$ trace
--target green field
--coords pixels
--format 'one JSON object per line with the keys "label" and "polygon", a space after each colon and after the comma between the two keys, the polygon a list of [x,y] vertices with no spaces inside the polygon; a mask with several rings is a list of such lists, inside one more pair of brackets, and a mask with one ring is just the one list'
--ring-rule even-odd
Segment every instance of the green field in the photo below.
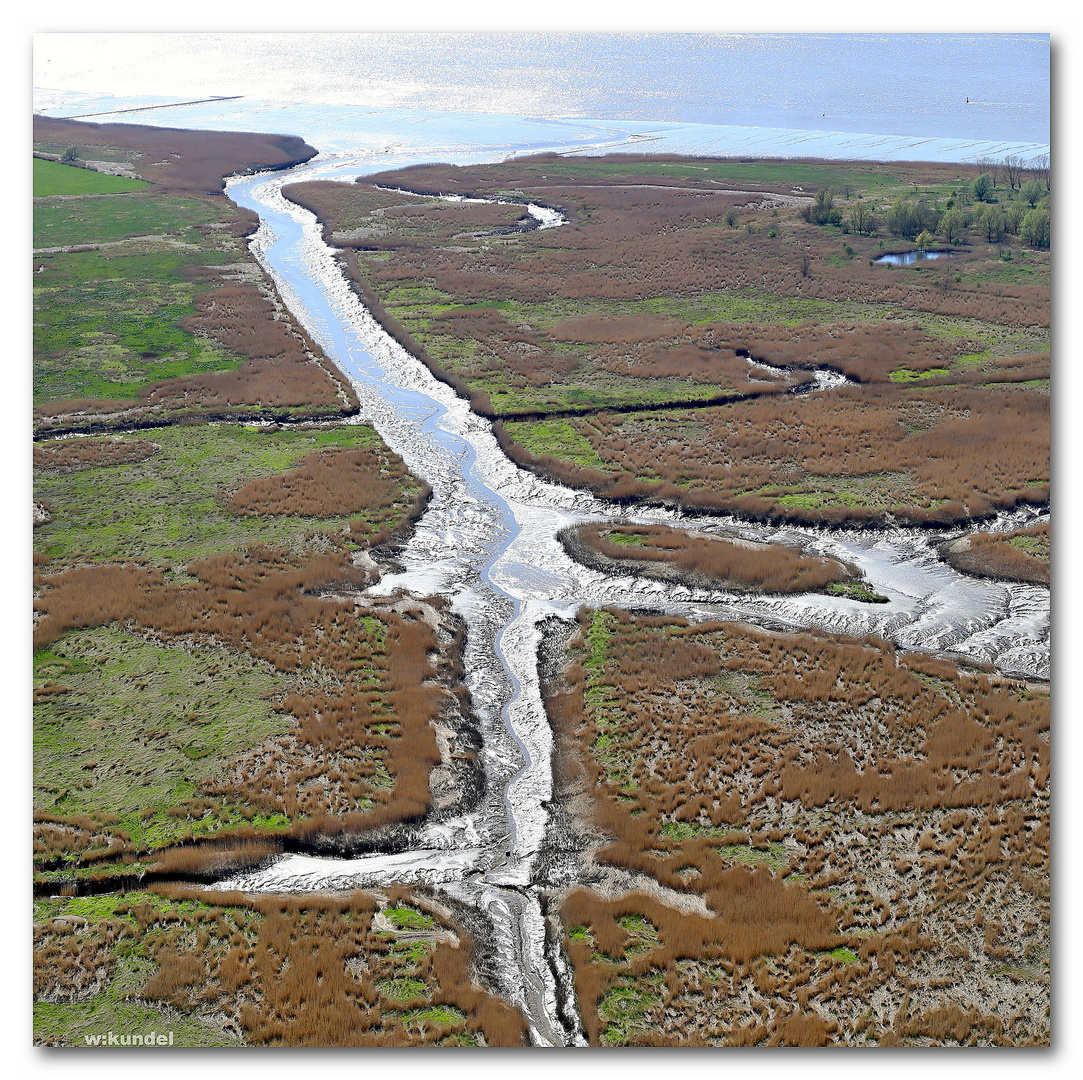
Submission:
{"label": "green field", "polygon": [[[56,561],[81,555],[99,560],[128,558],[139,554],[162,568],[180,567],[197,558],[258,543],[288,546],[302,542],[305,531],[342,531],[350,520],[366,517],[363,512],[337,518],[315,518],[286,515],[242,516],[231,512],[222,504],[221,491],[235,489],[251,478],[282,473],[308,452],[326,448],[376,447],[382,445],[374,430],[365,426],[269,431],[262,428],[226,424],[164,428],[123,438],[145,438],[161,447],[161,453],[134,463],[85,469],[60,475],[40,475],[35,486],[35,497],[49,501],[54,519],[35,530],[36,548]],[[411,482],[403,485],[403,503],[391,509],[370,511],[373,527],[397,520],[417,489]]]}
{"label": "green field", "polygon": [[151,186],[144,181],[115,176],[44,159],[33,158],[33,196],[39,197],[63,195],[106,194],[126,193],[143,190]]}
{"label": "green field", "polygon": [[212,223],[217,217],[210,205],[202,200],[148,193],[144,195],[102,195],[91,198],[67,199],[36,203],[34,209],[34,247],[47,247],[96,244],[121,240],[132,237],[193,232],[179,237],[189,242],[198,241],[199,234],[191,227]]}
{"label": "green field", "polygon": [[[107,245],[93,250],[52,252],[35,257],[34,290],[34,404],[85,398],[137,401],[140,387],[161,380],[237,368],[243,359],[212,342],[181,329],[177,322],[195,314],[194,298],[203,287],[199,280],[205,269],[245,258],[240,243],[223,230],[205,229],[217,219],[213,205],[205,201],[150,193],[37,201],[34,214],[35,244],[40,248]],[[58,165],[78,175],[101,175]]]}
{"label": "green field", "polygon": [[160,245],[132,251],[127,244],[123,249],[56,254],[39,261],[35,281],[34,386],[36,403],[85,397],[135,400],[140,386],[161,379],[237,367],[243,359],[204,338],[194,336],[176,325],[179,320],[196,312],[192,302],[196,287],[189,273],[194,267],[225,258],[218,253]]}
{"label": "green field", "polygon": [[505,425],[508,434],[535,456],[549,455],[567,460],[583,467],[606,471],[609,467],[599,456],[587,437],[567,419],[556,418],[536,421],[508,421]]}

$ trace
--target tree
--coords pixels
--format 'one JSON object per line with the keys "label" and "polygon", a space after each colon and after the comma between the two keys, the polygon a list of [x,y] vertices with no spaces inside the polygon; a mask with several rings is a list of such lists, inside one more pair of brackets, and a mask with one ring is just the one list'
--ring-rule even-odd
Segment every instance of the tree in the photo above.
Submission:
{"label": "tree", "polygon": [[78,160],[80,156],[78,148],[73,146],[68,146],[63,152],[61,156],[61,161],[66,162],[72,162]]}
{"label": "tree", "polygon": [[812,204],[804,206],[801,212],[802,216],[805,220],[818,225],[831,224],[839,224],[842,219],[841,212],[834,207],[834,189],[822,188],[817,192]]}
{"label": "tree", "polygon": [[898,198],[889,210],[886,217],[886,223],[890,233],[912,240],[920,231],[936,232],[940,217],[939,213],[923,201],[916,201]]}
{"label": "tree", "polygon": [[732,227],[736,226],[738,219],[738,213],[734,207],[730,207],[726,212],[725,217],[725,221],[728,226]]}
{"label": "tree", "polygon": [[997,187],[999,163],[993,158],[987,156],[977,159],[976,164],[982,173],[988,173],[991,178],[993,188]]}
{"label": "tree", "polygon": [[1013,200],[1006,209],[1007,227],[1008,231],[1013,234],[1018,234],[1021,226],[1022,220],[1028,210],[1026,203],[1022,200]]}
{"label": "tree", "polygon": [[1009,184],[1013,190],[1021,186],[1024,172],[1024,166],[1022,158],[1017,155],[1007,155],[1003,160],[1003,165]]}
{"label": "tree", "polygon": [[972,193],[975,199],[980,202],[986,202],[992,197],[994,185],[991,173],[983,172],[976,177],[971,186]]}
{"label": "tree", "polygon": [[859,199],[849,209],[843,227],[845,231],[850,231],[862,235],[870,235],[876,230],[878,222],[869,204]]}
{"label": "tree", "polygon": [[934,238],[927,230],[922,230],[917,236],[915,242],[920,251],[926,251],[932,245]]}
{"label": "tree", "polygon": [[1006,226],[1006,218],[1003,210],[999,205],[989,204],[984,204],[975,211],[972,223],[974,227],[982,232],[990,243],[998,242],[1003,239]]}
{"label": "tree", "polygon": [[938,230],[943,237],[950,243],[965,242],[967,237],[968,217],[965,211],[960,206],[955,206],[944,213],[939,223]]}
{"label": "tree", "polygon": [[1021,195],[1031,207],[1035,206],[1038,202],[1045,194],[1045,188],[1043,184],[1036,179],[1030,179],[1021,187]]}
{"label": "tree", "polygon": [[1020,235],[1023,241],[1034,248],[1049,248],[1051,240],[1051,218],[1048,204],[1044,203],[1026,212],[1020,227]]}
{"label": "tree", "polygon": [[1050,167],[1050,156],[1046,154],[1035,158],[1031,164],[1031,170],[1038,181],[1043,184],[1047,191],[1050,189],[1051,174]]}

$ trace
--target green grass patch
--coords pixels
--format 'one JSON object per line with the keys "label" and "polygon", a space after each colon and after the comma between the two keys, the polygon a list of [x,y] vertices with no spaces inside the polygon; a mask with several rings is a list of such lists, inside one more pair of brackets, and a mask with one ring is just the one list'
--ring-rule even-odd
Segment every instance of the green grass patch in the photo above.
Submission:
{"label": "green grass patch", "polygon": [[34,391],[36,403],[84,397],[136,400],[139,387],[158,380],[238,367],[243,359],[216,344],[179,328],[178,321],[195,313],[193,302],[197,287],[189,272],[195,267],[229,259],[223,252],[203,249],[127,245],[108,254],[102,251],[61,253],[39,260],[34,278]]}
{"label": "green grass patch", "polygon": [[861,963],[859,956],[850,949],[845,947],[840,947],[830,951],[829,955],[835,960],[844,963]]}
{"label": "green grass patch", "polygon": [[631,534],[616,530],[606,533],[606,539],[620,546],[642,546],[647,543],[648,537],[641,534]]}
{"label": "green grass patch", "polygon": [[983,363],[991,359],[991,351],[987,349],[980,352],[961,355],[956,357],[952,362],[952,366],[956,368],[967,369],[971,369],[981,367]]}
{"label": "green grass patch", "polygon": [[536,456],[547,455],[564,459],[587,468],[606,471],[607,465],[599,456],[587,437],[574,427],[571,421],[562,418],[537,421],[509,421],[505,423],[509,434],[530,453]]}
{"label": "green grass patch", "polygon": [[127,193],[145,189],[151,186],[144,181],[109,175],[88,169],[38,158],[33,158],[33,196],[39,197],[63,195],[104,194]]}
{"label": "green grass patch", "polygon": [[890,372],[889,377],[891,381],[898,383],[908,383],[949,374],[947,368],[933,368],[922,371],[916,371],[904,368],[900,368]]}
{"label": "green grass patch", "polygon": [[397,941],[389,946],[389,952],[395,956],[397,960],[404,965],[403,970],[405,974],[415,974],[419,969],[419,964],[428,953],[432,951],[433,945],[432,940],[418,940],[414,941]]}
{"label": "green grass patch", "polygon": [[612,629],[616,621],[616,616],[610,612],[593,611],[590,626],[587,632],[587,646],[588,656],[584,665],[588,671],[588,681],[596,681],[601,674],[607,660],[609,643],[612,636]]}
{"label": "green grass patch", "polygon": [[[783,870],[789,865],[790,853],[782,843],[770,843],[766,849],[744,844],[730,844],[714,845],[713,849],[723,861],[733,864],[740,864],[752,867],[765,866],[774,873]],[[681,840],[703,837],[722,837],[733,830],[729,828],[704,825],[695,822],[677,821],[664,823],[659,831],[665,836],[672,839]]]}
{"label": "green grass patch", "polygon": [[35,806],[62,814],[117,815],[118,825],[139,848],[160,846],[192,830],[199,832],[248,821],[269,828],[287,828],[287,818],[247,815],[239,808],[223,805],[218,812],[197,822],[171,816],[168,810],[196,796],[201,783],[212,778],[224,763],[268,736],[288,730],[291,718],[274,711],[268,699],[285,691],[285,680],[268,665],[220,648],[163,648],[112,626],[70,632],[51,648],[34,655],[34,687],[60,687],[63,691],[41,695],[34,709]]}
{"label": "green grass patch", "polygon": [[341,531],[353,519],[365,519],[372,529],[397,520],[417,489],[410,480],[403,484],[403,504],[348,516],[315,518],[288,515],[242,516],[230,512],[222,502],[221,491],[235,488],[252,478],[288,471],[302,456],[320,449],[382,446],[374,430],[362,425],[269,431],[264,428],[222,424],[164,428],[123,438],[147,438],[161,447],[161,452],[140,462],[87,469],[60,475],[39,475],[35,487],[35,497],[47,499],[53,510],[53,521],[36,529],[35,546],[55,560],[82,555],[97,559],[127,558],[137,554],[164,568],[183,565],[194,559],[256,543],[296,547],[307,530]]}
{"label": "green grass patch", "polygon": [[648,1029],[651,1025],[647,1021],[647,1014],[661,1002],[665,976],[663,972],[653,971],[637,976],[622,976],[616,980],[599,1000],[598,1011],[600,1018],[607,1023],[601,1034],[601,1042],[605,1045],[619,1045],[628,1041],[635,1031]]}
{"label": "green grass patch", "polygon": [[441,1004],[429,1008],[416,1010],[408,1013],[402,1018],[405,1024],[416,1023],[446,1026],[465,1023],[467,1016],[461,1009],[451,1005]]}
{"label": "green grass patch", "polygon": [[157,1007],[141,1002],[136,995],[153,971],[151,962],[130,960],[120,963],[110,986],[86,1002],[45,1003],[36,1001],[33,1008],[34,1039],[49,1045],[74,1046],[94,1045],[95,1037],[106,1046],[108,1033],[113,1031],[119,1039],[125,1036],[172,1033],[174,1047],[220,1047],[241,1045],[241,1038],[231,1038],[210,1023],[205,1023],[167,1007]]}
{"label": "green grass patch", "polygon": [[761,495],[771,498],[780,506],[791,508],[816,509],[839,507],[855,508],[862,507],[888,509],[919,504],[928,508],[937,504],[927,500],[923,502],[915,495],[909,474],[901,472],[883,472],[881,473],[847,476],[822,476],[812,475],[798,485],[798,490],[784,489],[772,484],[745,494]]}
{"label": "green grass patch", "polygon": [[[178,196],[147,193],[136,195],[103,195],[92,198],[37,202],[34,206],[34,247],[43,247],[94,244],[121,240],[133,237],[178,233],[197,225],[205,225],[217,220],[218,216],[210,204],[202,200]],[[102,175],[73,169],[71,171],[93,176]]]}
{"label": "green grass patch", "polygon": [[889,598],[873,591],[863,582],[851,582],[847,583],[830,583],[825,590],[828,594],[844,597],[866,603],[889,603]]}
{"label": "green grass patch", "polygon": [[399,930],[427,930],[435,927],[435,922],[433,918],[414,908],[403,905],[397,905],[386,909],[382,912]]}
{"label": "green grass patch", "polygon": [[1009,544],[1034,556],[1048,560],[1050,556],[1050,541],[1048,535],[1039,535],[1037,536],[1016,536],[1008,540]]}
{"label": "green grass patch", "polygon": [[629,935],[631,940],[626,947],[624,953],[625,961],[651,951],[659,945],[660,940],[657,928],[651,921],[640,915],[632,914],[621,917],[617,921]]}
{"label": "green grass patch", "polygon": [[429,997],[428,987],[423,980],[412,978],[398,978],[396,979],[382,980],[376,984],[377,990],[385,997],[393,1001],[407,1001]]}
{"label": "green grass patch", "polygon": [[711,401],[720,397],[736,395],[739,391],[716,384],[693,383],[677,378],[644,378],[606,374],[567,383],[555,383],[540,387],[500,388],[503,378],[470,377],[466,379],[475,390],[488,392],[494,412],[498,415],[510,417],[522,412],[589,412],[601,409],[630,405],[646,406],[661,405],[676,401]]}

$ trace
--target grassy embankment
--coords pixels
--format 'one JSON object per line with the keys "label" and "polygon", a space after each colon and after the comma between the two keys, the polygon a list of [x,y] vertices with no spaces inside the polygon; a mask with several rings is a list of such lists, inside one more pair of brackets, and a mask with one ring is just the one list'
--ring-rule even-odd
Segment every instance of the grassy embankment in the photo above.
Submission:
{"label": "grassy embankment", "polygon": [[356,893],[337,898],[252,897],[172,888],[110,896],[45,900],[35,905],[35,1043],[78,1047],[108,1031],[123,1036],[172,1033],[174,1046],[284,1045],[295,1046],[522,1045],[526,1030],[516,1010],[472,985],[469,967],[471,943],[444,908],[400,890],[387,894]]}
{"label": "grassy embankment", "polygon": [[564,896],[562,912],[579,1004],[593,1045],[1049,1044],[1049,705],[1047,693],[1010,680],[960,673],[950,664],[917,655],[898,656],[884,641],[773,634],[721,623],[699,624],[607,610],[582,613],[565,678],[551,685],[546,701],[559,734],[559,795],[564,806],[588,807],[567,823],[596,862],[624,867],[686,897],[633,888],[621,896],[578,887]]}
{"label": "grassy embankment", "polygon": [[[379,190],[372,185],[297,184],[286,193],[318,213],[367,299],[391,331],[486,414],[501,418],[498,430],[509,453],[531,468],[611,497],[659,500],[763,518],[857,523],[889,520],[942,524],[1048,496],[1049,253],[1007,233],[991,245],[973,225],[951,258],[900,269],[870,263],[885,251],[913,249],[913,241],[891,235],[884,223],[899,201],[985,213],[967,194],[978,170],[963,166],[544,157],[488,166],[424,166],[368,179],[417,191],[516,197],[562,207],[572,220],[563,228],[523,233],[506,231],[519,209],[440,203]],[[785,392],[808,380],[808,366],[832,367],[852,380],[840,391],[794,399]],[[830,185],[843,225],[804,220],[813,192]],[[1021,193],[1002,184],[993,194],[1007,214],[1023,209]],[[842,231],[859,207],[872,214],[874,232]],[[749,368],[746,354],[782,369]]]}
{"label": "grassy embankment", "polygon": [[243,237],[255,227],[254,216],[238,209],[221,195],[223,175],[246,168],[276,166],[314,153],[301,140],[259,135],[167,131],[130,125],[93,125],[35,117],[36,148],[69,137],[86,159],[110,157],[129,163],[145,180],[124,179],[63,163],[35,159],[34,259],[35,283],[34,385],[37,428],[44,431],[204,416],[267,416],[284,419],[342,415],[357,411],[353,391],[286,312],[272,286],[247,251]]}

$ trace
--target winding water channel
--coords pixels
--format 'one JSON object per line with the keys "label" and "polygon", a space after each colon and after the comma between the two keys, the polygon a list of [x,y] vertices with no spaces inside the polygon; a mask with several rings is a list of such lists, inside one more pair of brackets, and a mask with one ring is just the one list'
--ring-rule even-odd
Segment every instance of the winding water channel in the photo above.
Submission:
{"label": "winding water channel", "polygon": [[[538,654],[544,619],[570,618],[582,604],[660,608],[694,618],[733,618],[773,628],[816,627],[851,634],[878,633],[904,647],[918,647],[990,663],[1009,673],[1045,679],[1049,662],[1049,593],[1044,588],[963,577],[937,559],[931,543],[943,537],[923,530],[837,530],[749,525],[718,517],[621,507],[540,479],[514,465],[500,450],[489,424],[385,333],[349,287],[312,214],[281,196],[282,185],[307,180],[348,180],[388,165],[370,155],[322,155],[289,171],[234,179],[227,190],[232,200],[257,212],[262,220],[251,249],[275,280],[289,308],[353,383],[361,403],[360,419],[373,424],[388,445],[434,490],[432,500],[401,556],[402,572],[385,577],[369,591],[385,596],[398,590],[447,595],[468,626],[465,662],[467,682],[481,727],[486,790],[478,807],[467,815],[423,826],[410,850],[348,859],[288,855],[259,872],[234,877],[219,887],[280,891],[322,890],[398,884],[426,884],[483,915],[497,991],[523,1009],[537,1045],[585,1045],[557,936],[547,932],[543,892],[556,884],[541,854],[550,823],[552,739],[540,696]],[[709,533],[727,529],[757,540],[786,540],[857,565],[888,604],[868,605],[826,595],[745,596],[598,573],[570,560],[554,536],[574,522],[619,518],[640,522],[677,523]],[[559,214],[533,205],[528,209],[543,228],[560,224]],[[1002,516],[993,527],[1010,528],[1035,515],[1027,511]],[[831,392],[832,380],[823,377],[813,392]]]}

